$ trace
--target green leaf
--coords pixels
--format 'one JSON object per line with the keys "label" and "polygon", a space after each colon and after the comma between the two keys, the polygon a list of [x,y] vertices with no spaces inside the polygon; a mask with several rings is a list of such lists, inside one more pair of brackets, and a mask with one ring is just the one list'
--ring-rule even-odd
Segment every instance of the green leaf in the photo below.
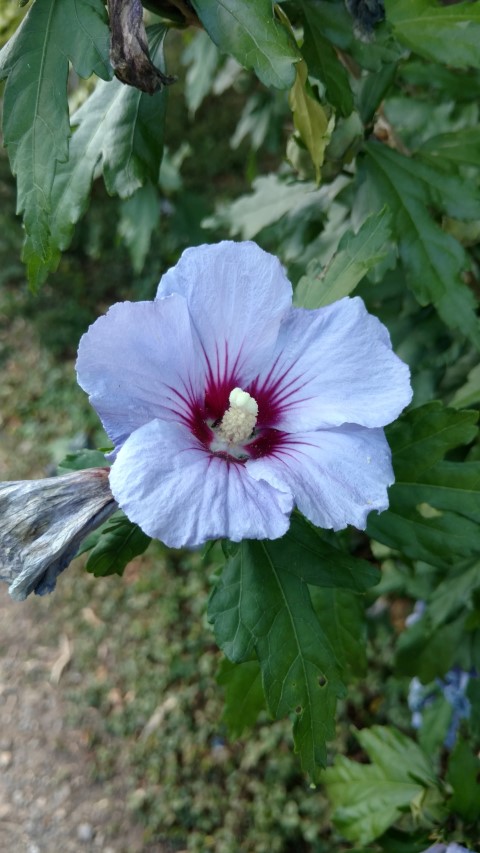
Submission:
{"label": "green leaf", "polygon": [[326,98],[338,111],[344,117],[348,116],[353,110],[353,97],[349,82],[347,71],[340,61],[330,41],[324,36],[322,26],[315,12],[315,8],[310,4],[301,0],[300,5],[305,20],[304,41],[302,51],[308,66],[309,73],[324,83],[326,91]]}
{"label": "green leaf", "polygon": [[[444,744],[452,718],[452,707],[442,694],[436,696],[432,695],[422,711],[422,721],[418,736],[419,743],[424,752],[432,757],[441,749]],[[439,677],[446,673],[440,672]],[[435,683],[438,692],[439,686]]]}
{"label": "green leaf", "polygon": [[474,591],[480,588],[480,563],[476,563],[472,566],[467,568],[458,565],[432,592],[429,602],[428,610],[423,617],[434,629],[439,628],[453,616],[464,614]]}
{"label": "green leaf", "polygon": [[221,663],[217,679],[218,683],[225,688],[225,706],[222,718],[227,725],[230,737],[234,739],[239,738],[246,728],[253,727],[261,711],[265,709],[265,699],[262,684],[260,667],[257,660],[247,661],[240,664],[234,664],[224,658]]}
{"label": "green leaf", "polygon": [[142,187],[138,188],[130,198],[123,200],[121,207],[121,214],[118,226],[118,233],[123,239],[129,251],[134,271],[139,274],[143,269],[150,246],[152,235],[158,223],[159,211],[159,199],[157,191],[151,182],[147,181]]}
{"label": "green leaf", "polygon": [[367,561],[356,558],[342,551],[322,538],[321,531],[315,528],[299,514],[294,514],[289,531],[284,537],[268,542],[268,548],[271,559],[281,571],[293,574],[308,584],[324,588],[334,588],[345,589],[356,592],[364,592],[380,581],[379,569]]}
{"label": "green leaf", "polygon": [[469,682],[466,693],[467,697],[471,704],[471,714],[469,722],[469,726],[473,737],[477,740],[480,738],[480,678],[472,678]]}
{"label": "green leaf", "polygon": [[322,776],[327,794],[335,809],[333,820],[340,832],[350,841],[367,844],[380,836],[407,810],[426,821],[440,817],[442,801],[436,786],[436,778],[429,759],[412,740],[393,728],[375,726],[356,733],[356,737],[373,762],[368,765],[358,763],[342,756],[336,758],[334,766],[325,771]]}
{"label": "green leaf", "polygon": [[308,72],[306,64],[303,60],[296,67],[296,79],[289,95],[289,104],[293,114],[294,125],[301,141],[309,152],[315,170],[316,182],[320,183],[320,168],[324,161],[326,147],[330,139],[332,126],[325,109],[315,97],[308,90],[308,83],[307,78]]}
{"label": "green leaf", "polygon": [[360,595],[345,589],[335,588],[315,587],[310,590],[313,606],[322,627],[336,655],[338,661],[347,675],[358,677],[365,676],[367,671],[366,642],[367,637],[364,598]]}
{"label": "green leaf", "polygon": [[182,56],[182,62],[189,67],[185,79],[185,99],[191,116],[193,117],[206,96],[211,90],[215,72],[219,64],[220,56],[217,48],[204,30],[199,30],[187,46]]}
{"label": "green leaf", "polygon": [[341,239],[336,253],[327,267],[322,270],[315,259],[308,265],[306,275],[300,279],[295,292],[295,304],[310,309],[322,307],[350,294],[368,271],[387,254],[387,243],[391,235],[390,226],[390,213],[384,208],[380,213],[369,216],[355,235],[352,231],[346,232]]}
{"label": "green leaf", "polygon": [[476,423],[478,416],[476,412],[458,412],[453,409],[444,409],[436,402],[405,413],[394,425],[387,427],[386,433],[392,449],[392,458],[395,474],[395,483],[389,491],[390,509],[377,516],[370,515],[368,526],[369,535],[412,558],[445,567],[459,558],[480,553],[480,463],[460,463],[440,460],[448,450],[473,440],[477,433]]}
{"label": "green leaf", "polygon": [[[123,198],[129,197],[146,182],[157,184],[163,150],[163,132],[166,104],[166,89],[149,96],[117,80],[107,83],[100,82],[92,94],[72,118],[76,128],[70,143],[70,155],[67,162],[58,166],[52,193],[53,212],[50,223],[53,266],[59,255],[70,243],[74,226],[86,210],[91,186],[98,164],[101,164],[108,193],[117,193]],[[166,30],[162,25],[148,28],[152,61],[163,70],[163,41]]]}
{"label": "green leaf", "polygon": [[306,207],[316,205],[326,207],[327,199],[322,193],[322,189],[318,190],[313,182],[287,183],[276,175],[272,175],[258,177],[253,182],[253,192],[236,200],[225,209],[220,208],[214,216],[205,220],[204,226],[208,228],[228,227],[231,235],[240,235],[242,239],[249,240],[264,228],[276,222],[285,215],[290,216]]}
{"label": "green leaf", "polygon": [[271,0],[192,0],[192,4],[206,30],[215,44],[224,52],[231,54],[244,67],[253,69],[261,81],[268,86],[273,86],[281,89],[288,88],[293,84],[295,76],[295,64],[301,57],[295,43],[286,29],[274,17]]}
{"label": "green leaf", "polygon": [[464,740],[459,739],[451,755],[448,766],[447,780],[453,789],[453,795],[448,804],[450,812],[459,814],[466,821],[477,821],[479,813],[480,793],[480,759],[472,750],[472,746]]}
{"label": "green leaf", "polygon": [[480,163],[480,127],[470,127],[468,128],[460,128],[452,132],[443,133],[429,138],[421,147],[418,152],[421,155],[427,155],[432,160],[438,160],[459,164],[466,164],[478,167]]}
{"label": "green leaf", "polygon": [[278,567],[270,550],[271,542],[244,541],[226,565],[219,583],[210,600],[209,618],[213,623],[217,641],[231,661],[248,661],[255,651],[260,664],[264,691],[269,710],[276,719],[295,713],[294,738],[304,769],[316,780],[319,766],[326,762],[326,740],[334,736],[334,715],[337,698],[344,692],[334,654],[313,610],[307,586],[299,577]]}
{"label": "green leaf", "polygon": [[408,477],[414,476],[416,472],[432,466],[443,458],[448,451],[470,443],[476,438],[478,431],[477,425],[478,413],[473,411],[458,412],[442,405],[440,401],[433,401],[408,412],[387,428],[388,439],[393,454],[394,464],[401,474]]}
{"label": "green leaf", "polygon": [[401,634],[397,644],[395,661],[397,674],[413,677],[418,676],[422,683],[428,684],[438,677],[442,677],[455,665],[458,654],[458,649],[465,634],[465,615],[461,616],[438,629],[432,629],[427,619],[423,619],[413,625],[406,631]]}
{"label": "green leaf", "polygon": [[443,173],[426,164],[417,162],[377,143],[367,143],[366,148],[367,154],[364,163],[366,181],[362,189],[369,194],[368,207],[388,205],[393,214],[400,257],[404,265],[408,284],[422,306],[433,302],[445,324],[459,329],[480,349],[480,326],[476,313],[476,300],[473,293],[462,281],[462,272],[469,266],[464,250],[458,242],[439,227],[428,213],[428,204],[433,204],[460,218],[477,218],[480,211],[478,196],[466,182],[456,176]]}
{"label": "green leaf", "polygon": [[76,452],[68,453],[64,459],[59,464],[60,471],[80,470],[98,467],[105,467],[109,464],[105,458],[104,453],[99,450],[83,449]]}
{"label": "green leaf", "polygon": [[51,195],[57,165],[67,160],[70,131],[68,118],[67,81],[69,60],[80,76],[87,77],[93,72],[107,80],[112,75],[108,58],[109,36],[104,5],[100,0],[38,0],[31,7],[16,33],[0,52],[0,78],[8,77],[5,93],[3,129],[13,171],[17,176],[17,213],[23,213],[26,234],[23,255],[31,285],[35,287],[41,282],[41,268],[52,261],[52,249],[49,239],[49,219],[54,205]]}
{"label": "green leaf", "polygon": [[131,522],[123,514],[112,518],[104,527],[100,538],[90,554],[86,564],[86,569],[96,577],[114,574],[122,575],[127,564],[135,557],[144,553],[151,540],[137,525]]}
{"label": "green leaf", "polygon": [[468,2],[456,3],[452,5],[443,5],[434,0],[386,0],[385,5],[387,18],[397,39],[418,54],[428,59],[459,68],[471,67],[480,68],[480,56],[478,48],[480,41],[480,4]]}
{"label": "green leaf", "polygon": [[480,364],[478,364],[468,373],[467,380],[465,384],[458,389],[450,402],[450,406],[461,409],[470,406],[477,405],[480,401]]}
{"label": "green leaf", "polygon": [[358,81],[358,85],[356,93],[356,101],[357,107],[364,125],[368,125],[373,122],[375,115],[386,95],[393,83],[397,72],[397,63],[392,62],[381,67],[377,72],[373,72],[365,75]]}
{"label": "green leaf", "polygon": [[380,27],[376,29],[374,40],[364,41],[355,36],[352,18],[344,3],[334,3],[329,0],[302,0],[302,9],[305,15],[305,9],[309,10],[309,23],[311,27],[315,19],[315,29],[322,33],[325,38],[342,51],[352,55],[362,68],[377,71],[386,63],[397,62],[405,51],[390,34],[387,27]]}
{"label": "green leaf", "polygon": [[480,563],[476,562],[472,565],[459,563],[451,568],[448,574],[433,590],[428,596],[428,604],[422,617],[401,634],[397,643],[396,660],[398,671],[402,674],[413,676],[417,675],[425,684],[445,675],[455,664],[461,664],[466,670],[475,665],[472,655],[472,631],[467,629],[467,617],[474,614],[475,597],[480,589]]}

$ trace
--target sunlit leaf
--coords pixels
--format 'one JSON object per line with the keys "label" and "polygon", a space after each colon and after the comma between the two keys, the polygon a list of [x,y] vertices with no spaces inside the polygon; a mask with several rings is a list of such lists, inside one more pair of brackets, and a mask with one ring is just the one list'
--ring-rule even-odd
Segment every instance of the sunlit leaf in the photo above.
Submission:
{"label": "sunlit leaf", "polygon": [[204,99],[211,89],[215,72],[218,66],[220,57],[218,50],[205,31],[200,30],[195,35],[185,50],[182,56],[182,61],[189,67],[185,79],[185,98],[192,117]]}
{"label": "sunlit leaf", "polygon": [[316,185],[312,182],[287,183],[274,174],[258,177],[253,183],[253,192],[240,198],[231,204],[224,210],[220,207],[216,214],[205,221],[204,226],[214,228],[223,225],[228,227],[231,235],[240,235],[242,239],[251,239],[265,227],[277,221],[286,214],[291,215],[295,212],[312,205],[326,204],[327,198],[321,195],[321,189],[316,192]]}
{"label": "sunlit leaf", "polygon": [[327,114],[326,110],[308,89],[307,78],[308,73],[306,63],[302,61],[296,65],[296,79],[289,95],[289,103],[292,110],[295,128],[302,142],[308,151],[314,166],[317,184],[320,180],[320,169],[324,160],[326,147],[329,141],[333,125]]}
{"label": "sunlit leaf", "polygon": [[468,374],[466,383],[458,389],[449,404],[456,408],[465,408],[476,405],[480,402],[480,364],[474,367]]}
{"label": "sunlit leaf", "polygon": [[287,88],[292,85],[295,75],[295,63],[299,61],[301,56],[287,29],[275,19],[271,0],[192,0],[192,4],[210,37],[222,51],[230,54],[246,68],[252,68],[265,85],[280,88]]}
{"label": "sunlit leaf", "polygon": [[147,181],[143,186],[138,188],[131,197],[123,200],[121,208],[121,215],[118,227],[118,231],[129,251],[134,271],[138,274],[143,269],[150,245],[153,232],[158,225],[159,211],[159,201],[158,192],[151,182]]}
{"label": "sunlit leaf", "polygon": [[310,3],[303,0],[300,5],[305,19],[304,42],[302,51],[307,63],[310,74],[323,82],[326,89],[326,99],[345,117],[353,111],[353,97],[349,82],[347,71],[338,58],[333,46],[324,35],[324,32],[314,6]]}
{"label": "sunlit leaf", "polygon": [[[129,197],[146,182],[158,183],[163,147],[163,128],[166,104],[166,90],[148,95],[115,79],[108,83],[100,82],[93,93],[73,117],[75,128],[70,144],[70,155],[67,163],[59,165],[52,192],[53,211],[50,223],[52,252],[56,261],[60,252],[69,245],[75,225],[87,208],[91,186],[97,167],[101,165],[107,190],[124,198]],[[149,28],[151,58],[157,66],[163,69],[163,39],[166,31],[161,25]]]}
{"label": "sunlit leaf", "polygon": [[350,841],[367,844],[377,838],[407,810],[428,821],[442,816],[442,798],[436,786],[436,777],[428,758],[412,740],[393,728],[374,726],[355,733],[357,738],[371,760],[372,764],[361,764],[342,756],[337,757],[333,766],[325,771],[322,776],[328,796],[335,810],[333,818],[338,830]]}
{"label": "sunlit leaf", "polygon": [[295,301],[297,305],[310,309],[322,307],[350,294],[368,271],[387,254],[387,243],[391,235],[390,224],[390,214],[385,209],[368,217],[356,234],[351,231],[346,232],[340,241],[337,251],[329,265],[323,271],[315,260],[311,261],[304,276],[300,279],[295,292]]}

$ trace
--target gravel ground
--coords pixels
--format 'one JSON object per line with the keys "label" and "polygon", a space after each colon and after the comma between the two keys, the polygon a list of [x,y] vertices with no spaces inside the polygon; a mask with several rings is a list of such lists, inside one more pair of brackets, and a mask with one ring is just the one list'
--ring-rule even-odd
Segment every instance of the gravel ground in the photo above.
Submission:
{"label": "gravel ground", "polygon": [[57,645],[47,645],[42,628],[45,612],[42,600],[30,599],[20,604],[11,601],[3,584],[0,596],[0,852],[7,853],[86,853],[91,850],[106,853],[163,853],[163,848],[143,845],[141,828],[133,826],[123,805],[125,797],[121,778],[110,782],[107,790],[91,780],[89,753],[85,735],[81,730],[72,730],[68,724],[68,701],[62,694],[61,677],[64,666],[68,665],[72,651],[65,636]]}

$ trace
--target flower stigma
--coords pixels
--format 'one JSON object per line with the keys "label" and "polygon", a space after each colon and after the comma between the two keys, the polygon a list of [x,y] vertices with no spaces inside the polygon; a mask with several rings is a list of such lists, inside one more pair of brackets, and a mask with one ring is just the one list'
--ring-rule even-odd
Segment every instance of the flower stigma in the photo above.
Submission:
{"label": "flower stigma", "polygon": [[226,451],[235,456],[242,456],[245,450],[237,447],[250,438],[257,422],[258,412],[258,405],[255,399],[247,392],[236,386],[229,394],[229,406],[216,430],[216,436],[210,447],[213,452]]}

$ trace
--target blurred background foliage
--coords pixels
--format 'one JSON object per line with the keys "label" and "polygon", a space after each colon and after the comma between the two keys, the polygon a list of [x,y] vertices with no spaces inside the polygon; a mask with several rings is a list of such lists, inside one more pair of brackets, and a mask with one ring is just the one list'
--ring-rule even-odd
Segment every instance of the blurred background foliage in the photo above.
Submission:
{"label": "blurred background foliage", "polygon": [[[228,675],[206,620],[207,601],[223,560],[218,546],[203,556],[168,552],[155,543],[119,577],[92,579],[77,566],[63,577],[54,598],[43,603],[52,635],[65,623],[75,642],[75,669],[65,676],[74,720],[88,734],[94,777],[106,784],[117,773],[125,774],[130,789],[129,810],[145,827],[145,845],[164,843],[172,850],[261,853],[326,853],[332,851],[419,853],[435,840],[454,839],[474,849],[480,835],[478,765],[480,691],[473,677],[467,692],[475,713],[458,717],[453,750],[444,743],[456,712],[443,681],[451,669],[478,673],[480,666],[480,597],[477,470],[480,454],[475,428],[461,410],[480,404],[479,330],[476,304],[479,294],[480,199],[479,66],[471,60],[465,35],[465,63],[441,31],[426,31],[423,47],[388,2],[392,22],[375,27],[357,14],[356,25],[343,3],[295,1],[280,4],[311,72],[302,92],[271,88],[215,45],[203,29],[171,30],[165,41],[165,66],[179,78],[169,89],[159,182],[148,181],[127,197],[110,196],[97,168],[89,204],[57,266],[37,293],[28,285],[20,258],[24,234],[15,212],[15,187],[4,151],[0,156],[0,256],[1,478],[38,476],[55,471],[67,451],[105,445],[105,437],[75,380],[73,362],[80,334],[112,301],[152,298],[159,278],[186,246],[228,237],[254,239],[281,258],[304,301],[324,296],[322,270],[337,253],[348,253],[352,235],[373,214],[366,244],[375,244],[352,288],[388,327],[397,353],[411,365],[416,407],[439,399],[440,409],[421,409],[424,427],[410,415],[387,435],[400,457],[403,437],[427,430],[403,481],[412,488],[412,469],[433,457],[437,432],[450,435],[435,458],[435,480],[418,488],[414,504],[404,507],[400,490],[394,504],[396,525],[373,521],[368,536],[354,532],[340,538],[345,549],[382,567],[382,582],[366,594],[366,618],[359,628],[368,641],[338,716],[336,739],[329,752],[347,757],[343,769],[352,792],[355,773],[348,758],[365,767],[373,745],[354,732],[394,726],[430,756],[436,785],[424,782],[417,811],[404,803],[364,842],[359,820],[333,771],[326,788],[310,788],[293,752],[290,721],[272,723],[264,709],[251,729],[232,735],[222,714]],[[464,485],[458,485],[460,512],[445,529],[435,526],[435,515],[457,506],[435,508],[442,477],[460,478],[455,463],[467,464]],[[416,730],[408,702],[413,677],[442,688],[417,701],[426,723]],[[96,87],[70,71],[69,95],[71,112],[81,108]],[[8,0],[0,11],[0,39],[5,43],[26,11]],[[298,116],[302,97],[314,132],[312,144]],[[478,3],[464,3],[465,14],[478,34]],[[325,49],[326,66],[319,65],[318,43]],[[441,802],[427,801],[434,788],[441,791]],[[382,743],[387,756],[395,756],[395,745]],[[255,700],[249,714],[255,721],[260,701]],[[462,514],[464,491],[473,501]],[[455,551],[454,530],[465,538]]]}

